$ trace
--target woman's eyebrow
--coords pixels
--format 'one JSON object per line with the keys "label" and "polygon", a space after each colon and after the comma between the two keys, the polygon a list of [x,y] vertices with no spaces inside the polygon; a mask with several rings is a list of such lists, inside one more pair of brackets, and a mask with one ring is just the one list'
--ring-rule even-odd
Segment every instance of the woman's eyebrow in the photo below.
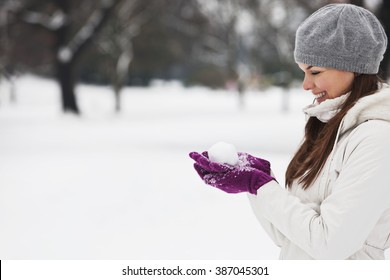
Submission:
{"label": "woman's eyebrow", "polygon": [[309,66],[305,69],[307,70],[311,69],[313,66]]}

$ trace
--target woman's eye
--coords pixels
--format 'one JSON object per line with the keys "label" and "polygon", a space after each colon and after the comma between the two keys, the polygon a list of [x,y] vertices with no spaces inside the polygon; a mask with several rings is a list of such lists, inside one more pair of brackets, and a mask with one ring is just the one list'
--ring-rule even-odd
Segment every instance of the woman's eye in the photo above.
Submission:
{"label": "woman's eye", "polygon": [[320,71],[312,71],[311,73],[312,75],[316,75],[320,74]]}

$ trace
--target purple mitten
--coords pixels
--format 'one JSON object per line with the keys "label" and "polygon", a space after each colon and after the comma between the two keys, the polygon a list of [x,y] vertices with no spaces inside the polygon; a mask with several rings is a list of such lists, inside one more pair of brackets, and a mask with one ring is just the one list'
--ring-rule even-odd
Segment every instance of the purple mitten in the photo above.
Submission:
{"label": "purple mitten", "polygon": [[207,155],[194,152],[190,153],[190,157],[196,161],[194,168],[205,183],[212,186],[220,189],[228,193],[248,192],[253,194],[257,194],[257,190],[262,186],[270,181],[276,179],[261,170],[248,166],[231,166],[224,164],[215,163],[208,160]]}
{"label": "purple mitten", "polygon": [[238,153],[239,161],[239,165],[242,166],[246,166],[254,168],[262,171],[269,175],[270,174],[271,174],[270,162],[264,159],[253,156],[247,153],[239,152]]}

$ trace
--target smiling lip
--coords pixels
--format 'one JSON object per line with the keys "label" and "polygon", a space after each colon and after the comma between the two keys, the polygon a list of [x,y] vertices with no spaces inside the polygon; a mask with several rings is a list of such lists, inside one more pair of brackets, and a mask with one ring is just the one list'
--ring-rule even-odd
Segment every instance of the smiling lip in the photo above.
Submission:
{"label": "smiling lip", "polygon": [[313,92],[316,101],[318,104],[321,103],[327,99],[327,94],[324,90],[324,92],[322,92],[315,94]]}

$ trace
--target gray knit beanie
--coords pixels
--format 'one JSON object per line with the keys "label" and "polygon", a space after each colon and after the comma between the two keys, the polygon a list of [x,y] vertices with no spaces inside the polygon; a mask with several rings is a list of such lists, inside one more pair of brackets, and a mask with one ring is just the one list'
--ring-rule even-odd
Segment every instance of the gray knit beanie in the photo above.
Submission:
{"label": "gray knit beanie", "polygon": [[372,13],[365,9],[351,4],[330,4],[319,9],[306,19],[299,27],[296,33],[294,57],[296,62],[314,66],[330,68],[358,73],[373,74],[378,73],[380,63],[382,59],[387,46],[387,37],[383,28],[379,21]]}

